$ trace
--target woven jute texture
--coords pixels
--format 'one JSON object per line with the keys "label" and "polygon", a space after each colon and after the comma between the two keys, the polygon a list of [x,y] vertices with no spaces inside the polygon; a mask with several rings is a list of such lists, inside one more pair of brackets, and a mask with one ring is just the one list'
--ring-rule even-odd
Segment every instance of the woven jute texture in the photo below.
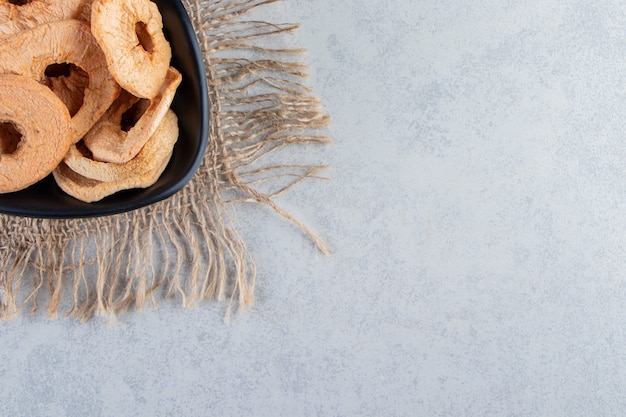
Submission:
{"label": "woven jute texture", "polygon": [[[207,299],[223,300],[229,312],[232,306],[241,309],[253,303],[256,272],[253,256],[236,230],[233,206],[241,202],[260,202],[295,224],[325,253],[329,248],[303,224],[276,204],[275,198],[308,178],[317,178],[324,167],[272,162],[268,155],[290,146],[306,147],[330,143],[322,131],[330,122],[319,101],[304,84],[307,67],[300,62],[301,50],[273,48],[271,40],[294,31],[298,25],[268,23],[245,18],[251,10],[279,0],[184,0],[184,4],[191,19],[204,55],[210,102],[210,132],[209,143],[202,165],[192,180],[183,190],[166,200],[139,210],[109,217],[53,220],[0,215],[0,319],[8,320],[21,313],[46,309],[50,317],[66,316],[86,320],[95,315],[113,317],[128,310],[157,305],[165,299],[178,300],[183,307],[192,307]],[[264,184],[280,178],[280,186],[268,191]]]}

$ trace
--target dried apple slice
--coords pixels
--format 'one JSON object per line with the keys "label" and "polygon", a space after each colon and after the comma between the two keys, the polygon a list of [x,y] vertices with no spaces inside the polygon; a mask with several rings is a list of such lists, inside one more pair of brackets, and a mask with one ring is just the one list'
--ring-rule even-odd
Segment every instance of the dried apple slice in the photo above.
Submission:
{"label": "dried apple slice", "polygon": [[0,39],[9,37],[23,31],[31,29],[41,24],[56,21],[77,18],[85,6],[86,0],[42,0],[22,1],[0,0]]}
{"label": "dried apple slice", "polygon": [[64,160],[68,167],[84,177],[100,181],[109,182],[124,180],[157,168],[160,163],[167,155],[171,154],[178,137],[178,119],[174,112],[169,110],[150,139],[141,150],[136,157],[123,164],[96,161],[90,158],[87,148],[81,149],[82,142],[71,146]]}
{"label": "dried apple slice", "polygon": [[67,108],[49,88],[27,77],[11,74],[2,74],[0,81],[0,194],[21,190],[46,177],[63,159],[71,143],[71,134],[70,129],[71,119]]}
{"label": "dried apple slice", "polygon": [[72,140],[77,143],[84,135],[107,110],[120,93],[120,87],[108,71],[105,57],[91,33],[89,25],[76,19],[42,24],[33,29],[20,33],[0,44],[0,73],[14,73],[26,76],[37,81],[46,80],[46,70],[50,65],[67,63],[73,64],[85,71],[89,77],[89,82],[84,91],[83,104],[72,118]]}
{"label": "dried apple slice", "polygon": [[[182,78],[181,74],[175,68],[170,68],[158,94],[149,102],[145,99],[138,99],[127,92],[123,92],[97,123],[84,137],[84,142],[87,147],[92,152],[94,160],[121,164],[129,161],[135,157],[155,131],[170,106]],[[132,127],[126,126],[127,122],[126,117],[129,113]]]}
{"label": "dried apple slice", "polygon": [[88,203],[95,202],[120,191],[135,188],[147,188],[154,184],[162,174],[170,160],[172,154],[169,154],[156,168],[142,174],[118,181],[110,182],[104,182],[91,179],[84,177],[70,169],[65,163],[61,163],[53,170],[54,179],[61,189],[69,195],[77,199]]}
{"label": "dried apple slice", "polygon": [[92,5],[91,20],[92,31],[105,54],[109,70],[124,89],[141,98],[153,98],[159,91],[169,68],[172,54],[170,44],[165,38],[163,31],[162,17],[156,4],[149,0],[95,0]]}

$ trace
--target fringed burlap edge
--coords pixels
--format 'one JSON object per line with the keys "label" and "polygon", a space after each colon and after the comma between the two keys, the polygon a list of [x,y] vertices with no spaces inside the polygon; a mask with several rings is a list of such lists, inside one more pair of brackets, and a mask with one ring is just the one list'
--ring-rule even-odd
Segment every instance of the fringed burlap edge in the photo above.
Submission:
{"label": "fringed burlap edge", "polygon": [[[205,57],[211,109],[209,146],[202,165],[195,177],[183,190],[167,200],[133,212],[103,218],[57,220],[24,218],[0,214],[0,319],[8,320],[25,310],[36,312],[44,305],[50,318],[64,314],[85,321],[94,315],[114,317],[128,310],[156,306],[163,299],[176,298],[187,308],[207,299],[229,300],[229,306],[246,307],[253,302],[256,271],[254,262],[233,223],[228,205],[242,201],[252,201],[265,204],[301,228],[323,252],[329,253],[328,247],[303,224],[279,207],[273,199],[308,178],[316,177],[322,166],[268,165],[259,160],[282,148],[294,145],[330,143],[327,137],[311,133],[328,125],[329,121],[319,102],[301,82],[306,75],[306,67],[293,58],[303,51],[284,49],[271,50],[258,45],[260,39],[292,32],[296,25],[279,25],[242,19],[244,14],[255,8],[279,0],[184,0]],[[290,180],[271,192],[261,191],[260,185],[277,178]]]}

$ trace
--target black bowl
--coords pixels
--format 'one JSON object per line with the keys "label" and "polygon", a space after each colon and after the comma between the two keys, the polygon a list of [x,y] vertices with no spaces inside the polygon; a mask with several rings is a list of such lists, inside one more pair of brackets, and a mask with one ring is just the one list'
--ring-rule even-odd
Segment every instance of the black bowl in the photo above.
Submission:
{"label": "black bowl", "polygon": [[180,135],[170,163],[158,181],[149,188],[122,191],[93,203],[84,203],[64,193],[56,184],[51,175],[39,182],[23,190],[12,193],[0,194],[0,213],[31,217],[50,218],[62,218],[95,217],[116,214],[144,207],[162,200],[181,190],[191,179],[202,162],[208,139],[209,120],[208,95],[202,54],[190,20],[180,0],[155,0],[163,16],[164,32],[172,47],[172,65],[181,72],[183,78],[172,104],[172,108],[179,118]]}

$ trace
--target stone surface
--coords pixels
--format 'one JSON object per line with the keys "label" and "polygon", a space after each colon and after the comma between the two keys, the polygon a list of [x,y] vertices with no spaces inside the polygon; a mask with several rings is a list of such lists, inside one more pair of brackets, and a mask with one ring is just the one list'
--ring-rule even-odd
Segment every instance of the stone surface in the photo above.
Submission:
{"label": "stone surface", "polygon": [[321,256],[295,227],[261,207],[239,206],[239,224],[259,267],[256,309],[223,323],[225,306],[209,303],[187,311],[167,302],[158,310],[127,314],[112,326],[96,319],[82,326],[70,320],[49,321],[42,316],[25,316],[0,327],[0,403],[6,416],[354,416],[618,416],[626,410],[626,191],[626,152],[623,114],[626,109],[626,4],[621,1],[390,0],[290,0],[256,10],[257,17],[278,22],[299,22],[303,27],[285,44],[309,49],[310,84],[334,119],[329,132],[336,144],[326,148],[311,148],[307,160],[331,164],[331,182],[312,181],[279,199],[282,206],[315,229],[335,250],[332,256]]}

